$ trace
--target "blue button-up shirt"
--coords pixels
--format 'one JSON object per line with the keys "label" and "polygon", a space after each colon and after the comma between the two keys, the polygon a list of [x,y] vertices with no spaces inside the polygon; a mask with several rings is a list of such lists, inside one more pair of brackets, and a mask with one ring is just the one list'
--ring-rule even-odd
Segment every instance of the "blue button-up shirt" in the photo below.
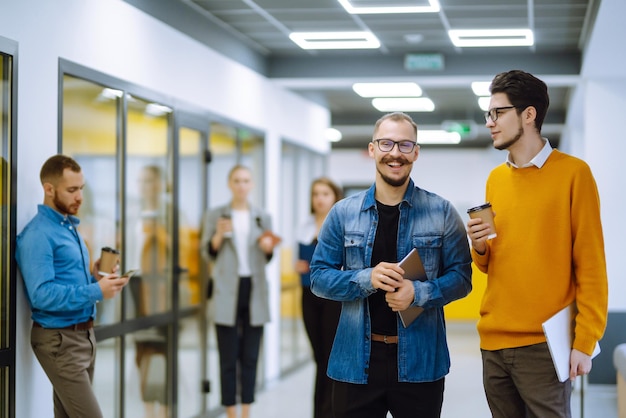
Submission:
{"label": "blue button-up shirt", "polygon": [[27,297],[32,311],[32,319],[46,328],[61,328],[95,318],[96,310],[95,303],[104,298],[96,279],[89,272],[89,255],[85,243],[76,229],[80,219],[70,215],[64,216],[47,205],[39,205],[37,215],[31,220],[17,237],[16,259],[25,284]]}
{"label": "blue button-up shirt", "polygon": [[[471,259],[465,227],[458,213],[448,201],[434,194],[416,187],[411,179],[401,204],[397,244],[397,260],[401,260],[413,248],[417,248],[429,279],[424,282],[414,281],[415,298],[411,306],[422,306],[425,310],[408,328],[403,327],[398,316],[398,381],[403,382],[426,382],[438,380],[449,372],[450,360],[446,338],[443,305],[466,296],[471,290]],[[318,243],[311,264],[311,290],[319,296],[342,302],[342,311],[328,366],[328,376],[336,380],[359,384],[367,384],[369,363],[371,325],[367,297],[376,291],[371,284],[371,259],[378,219],[373,185],[370,189],[342,200],[332,208],[318,236]]]}

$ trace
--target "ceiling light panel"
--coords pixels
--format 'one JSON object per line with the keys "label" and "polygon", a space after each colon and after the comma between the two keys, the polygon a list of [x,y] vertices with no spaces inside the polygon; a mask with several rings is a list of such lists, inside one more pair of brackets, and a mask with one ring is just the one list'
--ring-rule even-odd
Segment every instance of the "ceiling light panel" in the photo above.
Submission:
{"label": "ceiling light panel", "polygon": [[486,96],[484,97],[479,97],[478,100],[478,104],[479,106],[482,111],[487,111],[489,108],[489,106],[491,98],[490,96]]}
{"label": "ceiling light panel", "polygon": [[399,83],[357,83],[353,84],[352,88],[359,96],[367,98],[378,97],[418,97],[422,95],[422,90],[416,83],[408,82],[405,83],[401,82]]}
{"label": "ceiling light panel", "polygon": [[449,30],[448,34],[453,44],[457,47],[497,47],[520,46],[530,46],[534,45],[534,37],[533,32],[529,29],[473,29],[469,30]]}
{"label": "ceiling light panel", "polygon": [[291,40],[303,49],[307,50],[314,49],[375,49],[380,47],[380,42],[377,37],[370,32],[293,32],[288,36]]}
{"label": "ceiling light panel", "polygon": [[435,106],[431,99],[422,97],[412,98],[400,97],[402,98],[391,98],[379,97],[373,99],[372,102],[373,107],[382,112],[404,111],[405,112],[434,112]]}
{"label": "ceiling light panel", "polygon": [[491,95],[490,90],[491,81],[476,81],[471,83],[471,88],[475,95],[480,97],[485,96],[489,96]]}
{"label": "ceiling light panel", "polygon": [[450,132],[443,130],[418,130],[418,136],[417,140],[418,144],[459,144],[461,141],[461,135],[457,132]]}
{"label": "ceiling light panel", "polygon": [[440,6],[438,0],[406,1],[406,5],[401,5],[389,6],[388,1],[386,0],[379,0],[379,5],[371,4],[376,2],[368,1],[366,6],[359,6],[359,0],[338,0],[347,12],[351,14],[388,14],[429,13],[440,12]]}

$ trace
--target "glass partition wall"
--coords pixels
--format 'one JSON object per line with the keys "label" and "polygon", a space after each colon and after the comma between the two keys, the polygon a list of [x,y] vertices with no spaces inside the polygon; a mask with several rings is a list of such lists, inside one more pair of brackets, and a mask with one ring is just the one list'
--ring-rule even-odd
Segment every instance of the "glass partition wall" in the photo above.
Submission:
{"label": "glass partition wall", "polygon": [[311,359],[311,349],[306,334],[302,318],[302,297],[300,277],[295,271],[294,267],[298,254],[297,231],[310,214],[310,189],[312,181],[325,173],[325,156],[285,141],[282,143],[281,166],[282,213],[279,222],[276,226],[283,232],[283,240],[280,250],[281,306],[281,373],[286,373],[298,367]]}
{"label": "glass partition wall", "polygon": [[[85,175],[86,185],[79,230],[88,242],[91,262],[99,258],[102,246],[116,247],[121,253],[121,270],[137,270],[121,296],[98,304],[96,331],[98,342],[94,387],[105,417],[216,417],[220,412],[219,370],[213,325],[207,314],[206,279],[210,270],[200,255],[201,218],[206,209],[229,201],[226,175],[234,164],[241,163],[251,168],[257,179],[251,199],[255,205],[263,206],[264,186],[264,140],[262,134],[222,121],[211,121],[211,116],[200,112],[174,108],[168,99],[69,62],[62,60],[60,130],[61,152],[70,155],[80,163]],[[258,376],[261,384],[263,374],[261,361]]]}
{"label": "glass partition wall", "polygon": [[[264,207],[265,184],[264,179],[265,175],[264,158],[264,142],[261,134],[245,129],[233,126],[223,122],[213,122],[210,129],[209,142],[211,164],[208,165],[208,179],[209,185],[208,192],[209,208],[230,203],[231,193],[228,187],[228,173],[234,165],[241,164],[249,168],[253,174],[253,188],[250,194],[251,203],[260,207]],[[209,379],[211,383],[211,391],[209,395],[209,401],[211,405],[220,405],[221,397],[219,385],[219,362],[214,324],[209,319],[208,334],[209,351],[208,364]],[[261,351],[259,358],[257,378],[257,386],[261,389],[263,382],[263,352]],[[278,221],[274,219],[274,229]]]}
{"label": "glass partition wall", "polygon": [[13,55],[5,54],[2,50],[8,50],[12,53],[16,53],[14,44],[7,45],[4,40],[0,37],[0,418],[7,418],[15,416],[15,327],[16,293],[15,264],[13,256],[15,233],[15,163],[16,159],[15,146],[15,106],[13,93],[15,88],[13,74],[14,63]]}

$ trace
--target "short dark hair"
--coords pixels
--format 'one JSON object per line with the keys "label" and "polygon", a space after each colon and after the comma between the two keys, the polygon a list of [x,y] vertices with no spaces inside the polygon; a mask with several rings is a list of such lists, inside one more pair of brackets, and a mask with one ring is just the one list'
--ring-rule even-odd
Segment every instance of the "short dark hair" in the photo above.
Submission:
{"label": "short dark hair", "polygon": [[342,188],[339,186],[328,177],[320,177],[312,181],[310,195],[310,203],[311,205],[310,210],[311,214],[315,213],[313,205],[313,190],[316,184],[322,184],[327,186],[331,188],[335,196],[335,203],[342,199],[343,195]]}
{"label": "short dark hair", "polygon": [[43,165],[40,172],[40,180],[42,185],[45,183],[56,183],[56,181],[62,177],[65,169],[69,169],[74,172],[79,174],[81,171],[81,167],[75,160],[68,156],[60,154],[58,154],[49,158]]}
{"label": "short dark hair", "polygon": [[541,80],[529,73],[519,70],[511,70],[511,71],[499,73],[494,78],[490,86],[490,91],[492,95],[496,93],[502,93],[506,94],[512,105],[516,106],[518,115],[522,112],[524,108],[531,106],[535,108],[536,112],[535,126],[537,130],[540,134],[549,105],[549,98],[547,85]]}
{"label": "short dark hair", "polygon": [[417,125],[411,117],[407,114],[403,112],[391,112],[393,113],[388,113],[379,118],[375,124],[374,129],[374,135],[381,124],[386,120],[401,121],[405,121],[411,124],[415,131],[416,138],[417,136]]}

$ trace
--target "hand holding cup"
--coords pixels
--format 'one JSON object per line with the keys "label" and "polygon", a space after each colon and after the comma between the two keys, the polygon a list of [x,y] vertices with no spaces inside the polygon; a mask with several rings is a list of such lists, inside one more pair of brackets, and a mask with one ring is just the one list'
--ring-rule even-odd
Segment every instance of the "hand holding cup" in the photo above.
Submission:
{"label": "hand holding cup", "polygon": [[221,233],[224,238],[228,238],[232,237],[233,231],[233,227],[232,220],[230,214],[222,214],[219,219],[217,225],[217,230]]}
{"label": "hand holding cup", "polygon": [[492,239],[497,236],[495,224],[494,219],[494,215],[491,204],[489,202],[469,209],[466,211],[471,219],[475,219],[480,218],[483,223],[488,225],[490,232],[486,239]]}
{"label": "hand holding cup", "polygon": [[98,275],[105,276],[114,273],[116,268],[119,262],[120,254],[118,250],[108,247],[103,247],[101,251],[101,256],[99,260],[98,269]]}

